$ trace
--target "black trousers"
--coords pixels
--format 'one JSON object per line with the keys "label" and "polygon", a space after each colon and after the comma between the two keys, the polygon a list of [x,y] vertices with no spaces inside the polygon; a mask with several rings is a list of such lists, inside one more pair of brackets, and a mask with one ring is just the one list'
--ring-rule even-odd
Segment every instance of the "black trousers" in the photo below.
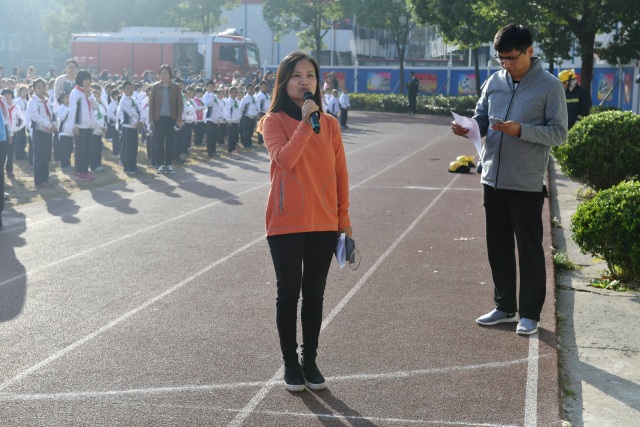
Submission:
{"label": "black trousers", "polygon": [[244,147],[252,147],[252,139],[256,124],[256,119],[243,115],[241,119],[241,123],[242,131],[241,130],[242,143]]}
{"label": "black trousers", "polygon": [[228,123],[228,152],[230,153],[236,149],[238,143],[239,137],[239,123]]}
{"label": "black trousers", "polygon": [[13,138],[12,143],[8,145],[6,155],[6,171],[9,172],[13,172],[14,160],[14,156],[16,145],[16,135],[14,135]]}
{"label": "black trousers", "polygon": [[107,137],[112,139],[112,152],[113,156],[119,156],[121,148],[120,134],[113,123],[108,125]]}
{"label": "black trousers", "polygon": [[408,94],[409,108],[409,112],[413,114],[415,114],[416,113],[417,93],[410,93]]}
{"label": "black trousers", "polygon": [[93,134],[93,129],[85,129],[79,128],[79,135],[75,139],[75,168],[77,173],[88,173],[91,152],[90,150]]}
{"label": "black trousers", "polygon": [[[539,321],[546,294],[546,274],[544,250],[542,244],[543,235],[542,212],[546,190],[539,192],[530,192],[496,189],[484,184],[483,196],[486,218],[486,235],[488,255],[494,283],[494,299],[497,309],[510,313],[519,312],[520,317]],[[516,293],[516,271],[515,242],[517,242],[520,274],[520,294],[518,299]]]}
{"label": "black trousers", "polygon": [[185,122],[181,130],[180,149],[180,153],[187,154],[191,146],[192,142],[194,123],[189,123]]}
{"label": "black trousers", "polygon": [[33,159],[34,179],[35,184],[38,185],[48,181],[49,175],[49,164],[51,160],[52,148],[52,134],[35,129],[33,129],[33,143],[34,147],[33,149],[34,155]]}
{"label": "black trousers", "polygon": [[93,172],[97,167],[101,166],[102,152],[103,143],[102,142],[102,134],[98,135],[92,133],[92,138],[90,148],[90,167]]}
{"label": "black trousers", "polygon": [[219,128],[218,124],[210,121],[206,122],[207,152],[209,156],[215,155],[217,145]]}
{"label": "black trousers", "polygon": [[73,137],[64,135],[59,135],[60,143],[59,151],[60,161],[60,167],[67,168],[71,167],[71,155],[73,151]]}
{"label": "black trousers", "polygon": [[172,165],[173,157],[174,153],[175,135],[174,127],[176,123],[171,117],[161,116],[154,124],[154,135],[156,142],[156,147],[158,150],[158,159],[162,165]]}
{"label": "black trousers", "polygon": [[343,127],[347,125],[348,114],[348,110],[344,108],[340,108],[340,116],[339,120],[340,122],[340,126]]}
{"label": "black trousers", "polygon": [[122,163],[125,171],[134,171],[137,167],[138,143],[138,129],[125,127],[123,125],[122,130]]}
{"label": "black trousers", "polygon": [[23,128],[15,134],[13,138],[14,144],[16,144],[15,149],[15,159],[19,160],[23,160],[27,159],[27,154],[26,150],[27,146],[27,139],[26,128]]}
{"label": "black trousers", "polygon": [[196,122],[194,125],[194,143],[196,146],[200,146],[203,144],[203,140],[206,132],[206,126],[204,122]]}
{"label": "black trousers", "polygon": [[335,232],[326,232],[294,233],[267,237],[276,275],[277,294],[276,303],[276,321],[284,364],[297,362],[297,304],[301,292],[302,294],[301,316],[302,332],[302,356],[308,360],[315,360],[322,320],[323,302],[327,276],[339,234]]}

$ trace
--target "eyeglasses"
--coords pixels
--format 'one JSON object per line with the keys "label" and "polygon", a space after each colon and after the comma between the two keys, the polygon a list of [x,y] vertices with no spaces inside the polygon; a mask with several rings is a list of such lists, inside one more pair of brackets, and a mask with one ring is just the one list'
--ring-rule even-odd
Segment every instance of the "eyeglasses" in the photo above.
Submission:
{"label": "eyeglasses", "polygon": [[500,56],[497,54],[493,57],[501,63],[505,63],[505,62],[509,63],[514,61],[518,59],[527,49],[525,47],[525,49],[521,51],[518,55],[515,56],[503,57]]}

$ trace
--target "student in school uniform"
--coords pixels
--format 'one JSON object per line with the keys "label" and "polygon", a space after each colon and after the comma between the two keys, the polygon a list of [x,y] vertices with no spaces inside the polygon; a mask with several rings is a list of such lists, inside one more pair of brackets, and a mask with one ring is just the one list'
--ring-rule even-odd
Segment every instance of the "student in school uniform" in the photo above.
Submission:
{"label": "student in school uniform", "polygon": [[229,97],[226,103],[225,109],[226,113],[226,118],[228,125],[228,153],[237,153],[237,146],[239,138],[239,126],[241,114],[240,107],[240,101],[238,101],[238,89],[232,86],[229,90]]}
{"label": "student in school uniform", "polygon": [[[18,85],[16,91],[16,95],[14,102],[17,106],[21,108],[25,116],[25,126],[13,138],[14,142],[15,158],[17,160],[24,160],[28,159],[27,148],[29,141],[27,137],[27,127],[29,123],[29,119],[27,115],[27,107],[29,88],[25,85]],[[29,146],[29,152],[32,152],[32,148]]]}
{"label": "student in school uniform", "polygon": [[338,118],[339,110],[339,105],[338,90],[333,88],[332,92],[332,96],[328,103],[327,113],[335,117],[336,118]]}
{"label": "student in school uniform", "polygon": [[[256,101],[258,106],[257,120],[260,120],[267,112],[271,104],[270,95],[268,91],[269,85],[265,80],[261,81],[259,86],[260,90],[255,96]],[[264,140],[262,134],[258,132],[258,145],[264,145]]]}
{"label": "student in school uniform", "polygon": [[16,135],[23,130],[26,125],[26,121],[24,111],[14,102],[14,92],[10,89],[3,89],[1,94],[5,101],[4,107],[7,111],[9,128],[10,133],[13,135],[12,142],[7,145],[6,162],[5,170],[8,178],[12,178],[16,176],[13,171],[14,159],[14,155],[16,144]]}
{"label": "student in school uniform", "polygon": [[47,88],[47,84],[43,79],[37,78],[32,84],[34,90],[34,94],[27,104],[28,113],[32,123],[32,134],[34,149],[34,181],[36,188],[43,189],[51,188],[53,186],[48,182],[49,176],[49,162],[51,161],[52,147],[52,135],[56,130],[53,114],[53,106],[46,96]]}
{"label": "student in school uniform", "polygon": [[117,113],[120,100],[120,93],[118,89],[112,89],[109,93],[110,101],[107,110],[107,139],[111,139],[112,145],[112,154],[114,159],[120,159],[121,145]]}
{"label": "student in school uniform", "polygon": [[340,118],[340,127],[343,129],[347,129],[348,111],[351,107],[350,100],[348,95],[346,86],[342,86],[341,89],[342,92],[339,98]]}
{"label": "student in school uniform", "polygon": [[219,88],[216,95],[217,95],[218,111],[219,109],[218,119],[217,146],[221,146],[225,145],[225,138],[228,133],[226,117],[225,111],[226,103],[226,96],[227,92],[225,88]]}
{"label": "student in school uniform", "polygon": [[242,143],[245,148],[249,148],[253,146],[252,141],[252,137],[255,130],[257,114],[258,114],[258,108],[256,100],[254,96],[255,92],[254,84],[248,83],[245,87],[247,93],[242,99],[240,107],[242,115],[241,117],[242,139]]}
{"label": "student in school uniform", "polygon": [[192,142],[194,124],[196,119],[196,105],[193,100],[193,96],[195,95],[194,88],[190,86],[185,90],[185,103],[183,113],[184,127],[183,125],[184,132],[182,136],[181,153],[186,154],[188,153],[191,146],[191,140]]}
{"label": "student in school uniform", "polygon": [[74,121],[73,132],[75,139],[75,179],[85,181],[93,181],[95,178],[89,172],[90,156],[91,152],[90,150],[95,123],[95,111],[99,106],[91,90],[91,84],[92,78],[90,73],[85,70],[77,72],[76,79],[76,87],[70,92],[69,107],[69,116]]}
{"label": "student in school uniform", "polygon": [[94,112],[94,125],[92,139],[90,149],[90,167],[93,172],[100,172],[106,169],[101,165],[103,144],[103,137],[106,133],[106,107],[103,105],[101,95],[101,87],[98,85],[93,85],[92,92],[97,103],[97,107]]}
{"label": "student in school uniform", "polygon": [[206,128],[207,150],[208,157],[220,157],[217,152],[218,130],[219,115],[221,114],[217,93],[214,82],[210,80],[208,81],[206,86],[207,90],[203,98],[204,103],[207,108],[205,118]]}
{"label": "student in school uniform", "polygon": [[203,139],[205,134],[206,128],[204,117],[206,108],[203,102],[202,98],[204,95],[204,89],[198,86],[195,90],[195,95],[193,98],[194,106],[195,104],[196,119],[194,123],[194,145],[199,146],[203,145]]}
{"label": "student in school uniform", "polygon": [[4,112],[0,111],[0,229],[3,229],[2,217],[1,215],[4,208],[4,191],[5,187],[4,172],[4,167],[6,159],[7,147],[12,141],[10,134],[10,124],[5,118]]}
{"label": "student in school uniform", "polygon": [[123,159],[122,161],[125,173],[132,174],[141,173],[137,167],[138,141],[138,130],[142,127],[143,123],[141,120],[141,111],[137,101],[133,96],[134,86],[131,82],[125,81],[122,86],[123,93],[118,106],[117,115],[120,120],[120,125],[122,133],[122,147]]}
{"label": "student in school uniform", "polygon": [[71,155],[73,151],[73,119],[69,117],[69,93],[63,92],[60,96],[58,100],[59,107],[57,116],[58,120],[58,131],[60,142],[60,165],[62,171],[69,172],[73,171],[71,164]]}

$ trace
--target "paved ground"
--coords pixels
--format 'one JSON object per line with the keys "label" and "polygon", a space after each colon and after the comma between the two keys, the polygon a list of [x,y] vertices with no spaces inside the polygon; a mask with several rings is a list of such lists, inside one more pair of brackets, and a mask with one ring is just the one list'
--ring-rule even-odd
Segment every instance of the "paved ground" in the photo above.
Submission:
{"label": "paved ground", "polygon": [[[553,270],[548,257],[548,294],[540,333],[527,338],[515,335],[515,323],[486,329],[475,325],[474,318],[492,308],[492,287],[485,253],[484,226],[479,176],[447,173],[448,163],[458,155],[474,153],[469,141],[450,135],[449,118],[353,112],[344,139],[349,167],[354,235],[363,259],[358,271],[332,267],[326,297],[319,363],[329,382],[327,391],[292,394],[284,390],[274,319],[274,276],[262,225],[268,186],[268,156],[264,149],[184,168],[173,176],[147,176],[18,207],[3,214],[5,227],[0,236],[0,426],[149,425],[314,426],[318,425],[391,426],[553,426],[561,424],[557,354]],[[551,256],[550,232],[544,244]]]}
{"label": "paved ground", "polygon": [[553,228],[553,239],[558,249],[565,249],[571,260],[582,267],[579,271],[559,271],[556,278],[557,286],[560,364],[562,375],[564,418],[575,427],[588,426],[640,426],[640,293],[603,290],[589,286],[592,279],[601,277],[607,263],[582,253],[571,239],[570,220],[579,203],[577,193],[583,187],[565,177],[553,161],[550,174],[556,191],[552,196],[552,215],[562,224],[561,228]]}

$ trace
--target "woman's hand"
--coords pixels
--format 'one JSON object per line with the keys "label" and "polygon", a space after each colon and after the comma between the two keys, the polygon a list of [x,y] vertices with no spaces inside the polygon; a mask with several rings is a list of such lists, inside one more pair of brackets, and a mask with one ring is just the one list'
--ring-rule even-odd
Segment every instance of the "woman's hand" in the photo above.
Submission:
{"label": "woman's hand", "polygon": [[351,238],[352,236],[352,228],[351,226],[347,226],[347,227],[340,228],[338,232],[340,234],[344,232],[347,236]]}
{"label": "woman's hand", "polygon": [[451,128],[453,133],[458,136],[465,136],[469,133],[469,129],[465,128],[460,125],[455,121],[451,121]]}
{"label": "woman's hand", "polygon": [[318,111],[319,111],[319,108],[315,101],[310,99],[309,100],[305,100],[304,104],[302,106],[302,114],[303,122],[304,122],[311,125],[310,116],[313,112]]}

